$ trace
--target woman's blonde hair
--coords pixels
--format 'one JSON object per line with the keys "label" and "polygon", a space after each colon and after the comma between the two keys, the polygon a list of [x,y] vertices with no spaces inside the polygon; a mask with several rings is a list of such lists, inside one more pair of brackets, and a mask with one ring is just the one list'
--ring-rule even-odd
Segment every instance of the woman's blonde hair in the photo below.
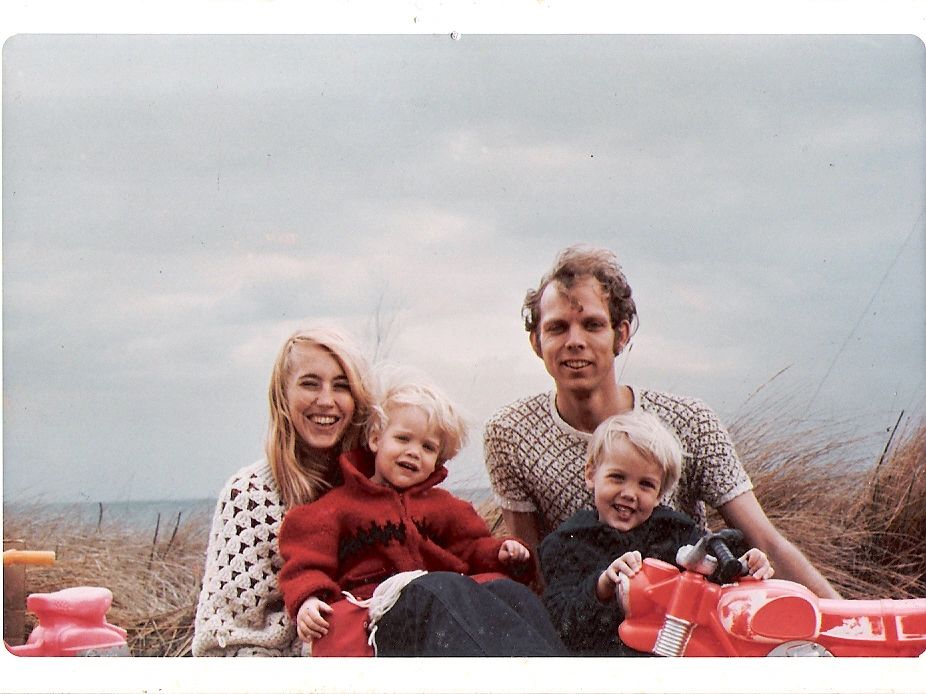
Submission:
{"label": "woman's blonde hair", "polygon": [[284,505],[288,508],[313,501],[331,486],[332,461],[326,456],[305,455],[305,446],[299,446],[300,439],[293,425],[286,395],[286,382],[291,373],[292,364],[291,356],[296,345],[316,345],[327,351],[339,363],[347,379],[354,402],[354,414],[341,440],[341,451],[347,451],[364,443],[363,434],[372,403],[367,361],[346,335],[331,327],[315,327],[299,331],[290,336],[281,348],[273,367],[268,391],[270,418],[266,447],[266,458],[279,489]]}
{"label": "woman's blonde hair", "polygon": [[468,426],[465,418],[458,409],[437,387],[423,382],[393,381],[384,386],[376,404],[372,407],[366,427],[367,439],[372,435],[382,433],[388,426],[390,413],[395,407],[412,406],[420,408],[427,415],[428,423],[440,432],[441,446],[436,464],[440,466],[455,456],[466,443],[468,435]]}
{"label": "woman's blonde hair", "polygon": [[586,477],[591,478],[601,461],[614,456],[617,442],[622,439],[627,439],[645,458],[658,466],[662,472],[662,482],[659,492],[661,498],[667,498],[674,489],[679,480],[684,452],[678,437],[654,414],[640,410],[634,410],[627,413],[613,416],[603,421],[596,429],[589,444],[586,465]]}

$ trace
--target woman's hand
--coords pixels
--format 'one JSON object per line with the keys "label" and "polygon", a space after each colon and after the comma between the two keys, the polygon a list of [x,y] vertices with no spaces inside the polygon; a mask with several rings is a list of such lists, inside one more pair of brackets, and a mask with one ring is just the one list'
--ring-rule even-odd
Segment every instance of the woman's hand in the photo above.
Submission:
{"label": "woman's hand", "polygon": [[499,549],[498,558],[499,562],[506,565],[510,563],[523,563],[530,559],[530,552],[524,545],[514,540],[505,540]]}
{"label": "woman's hand", "polygon": [[763,580],[771,578],[774,574],[774,570],[772,567],[766,554],[757,548],[751,548],[739,560],[746,563],[750,575],[757,579]]}
{"label": "woman's hand", "polygon": [[[640,551],[630,551],[622,555],[612,562],[599,577],[596,586],[596,595],[601,602],[607,602],[614,598],[618,585],[624,583],[638,572],[642,566],[642,557]],[[625,577],[622,582],[621,576]]]}
{"label": "woman's hand", "polygon": [[298,636],[305,642],[310,642],[315,639],[320,638],[328,633],[329,624],[321,614],[330,614],[332,610],[331,606],[316,597],[311,597],[303,602],[297,613],[296,623]]}

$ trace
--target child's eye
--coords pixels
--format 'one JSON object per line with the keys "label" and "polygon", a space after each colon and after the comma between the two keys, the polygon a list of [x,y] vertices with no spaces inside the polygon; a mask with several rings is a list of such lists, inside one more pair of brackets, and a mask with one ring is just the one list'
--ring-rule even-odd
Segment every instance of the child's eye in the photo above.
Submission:
{"label": "child's eye", "polygon": [[341,391],[345,391],[350,392],[350,384],[346,381],[338,381],[333,384],[334,389]]}
{"label": "child's eye", "polygon": [[409,436],[404,434],[396,434],[395,437],[398,441],[400,441],[404,443],[409,441]]}
{"label": "child's eye", "polygon": [[424,449],[430,452],[436,452],[438,451],[438,447],[435,443],[429,442],[425,442],[423,446]]}

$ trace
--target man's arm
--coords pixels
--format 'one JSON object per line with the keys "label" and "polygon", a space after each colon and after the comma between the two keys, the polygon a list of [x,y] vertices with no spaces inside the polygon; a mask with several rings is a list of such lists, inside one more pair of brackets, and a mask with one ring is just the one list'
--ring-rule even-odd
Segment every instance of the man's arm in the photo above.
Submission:
{"label": "man's arm", "polygon": [[818,596],[824,598],[837,598],[841,597],[829,583],[798,549],[777,530],[766,515],[753,492],[745,492],[720,507],[718,511],[728,527],[733,527],[742,531],[748,544],[761,550],[767,554],[778,577],[805,585]]}
{"label": "man's arm", "polygon": [[540,538],[539,523],[535,512],[519,512],[502,509],[501,513],[509,533],[519,539],[531,552],[532,556],[536,556]]}
{"label": "man's arm", "polygon": [[502,509],[501,513],[509,534],[515,536],[527,547],[531,554],[531,560],[534,564],[535,578],[531,585],[537,593],[543,593],[543,579],[540,569],[539,557],[540,525],[535,512],[519,512]]}

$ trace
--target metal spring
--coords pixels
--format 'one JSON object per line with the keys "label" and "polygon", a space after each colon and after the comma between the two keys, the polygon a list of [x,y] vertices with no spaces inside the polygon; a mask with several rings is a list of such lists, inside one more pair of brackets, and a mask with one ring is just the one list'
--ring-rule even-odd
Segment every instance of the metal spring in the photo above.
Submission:
{"label": "metal spring", "polygon": [[686,621],[667,614],[663,627],[659,631],[653,651],[656,655],[671,657],[681,656],[684,652],[692,631],[692,624]]}

